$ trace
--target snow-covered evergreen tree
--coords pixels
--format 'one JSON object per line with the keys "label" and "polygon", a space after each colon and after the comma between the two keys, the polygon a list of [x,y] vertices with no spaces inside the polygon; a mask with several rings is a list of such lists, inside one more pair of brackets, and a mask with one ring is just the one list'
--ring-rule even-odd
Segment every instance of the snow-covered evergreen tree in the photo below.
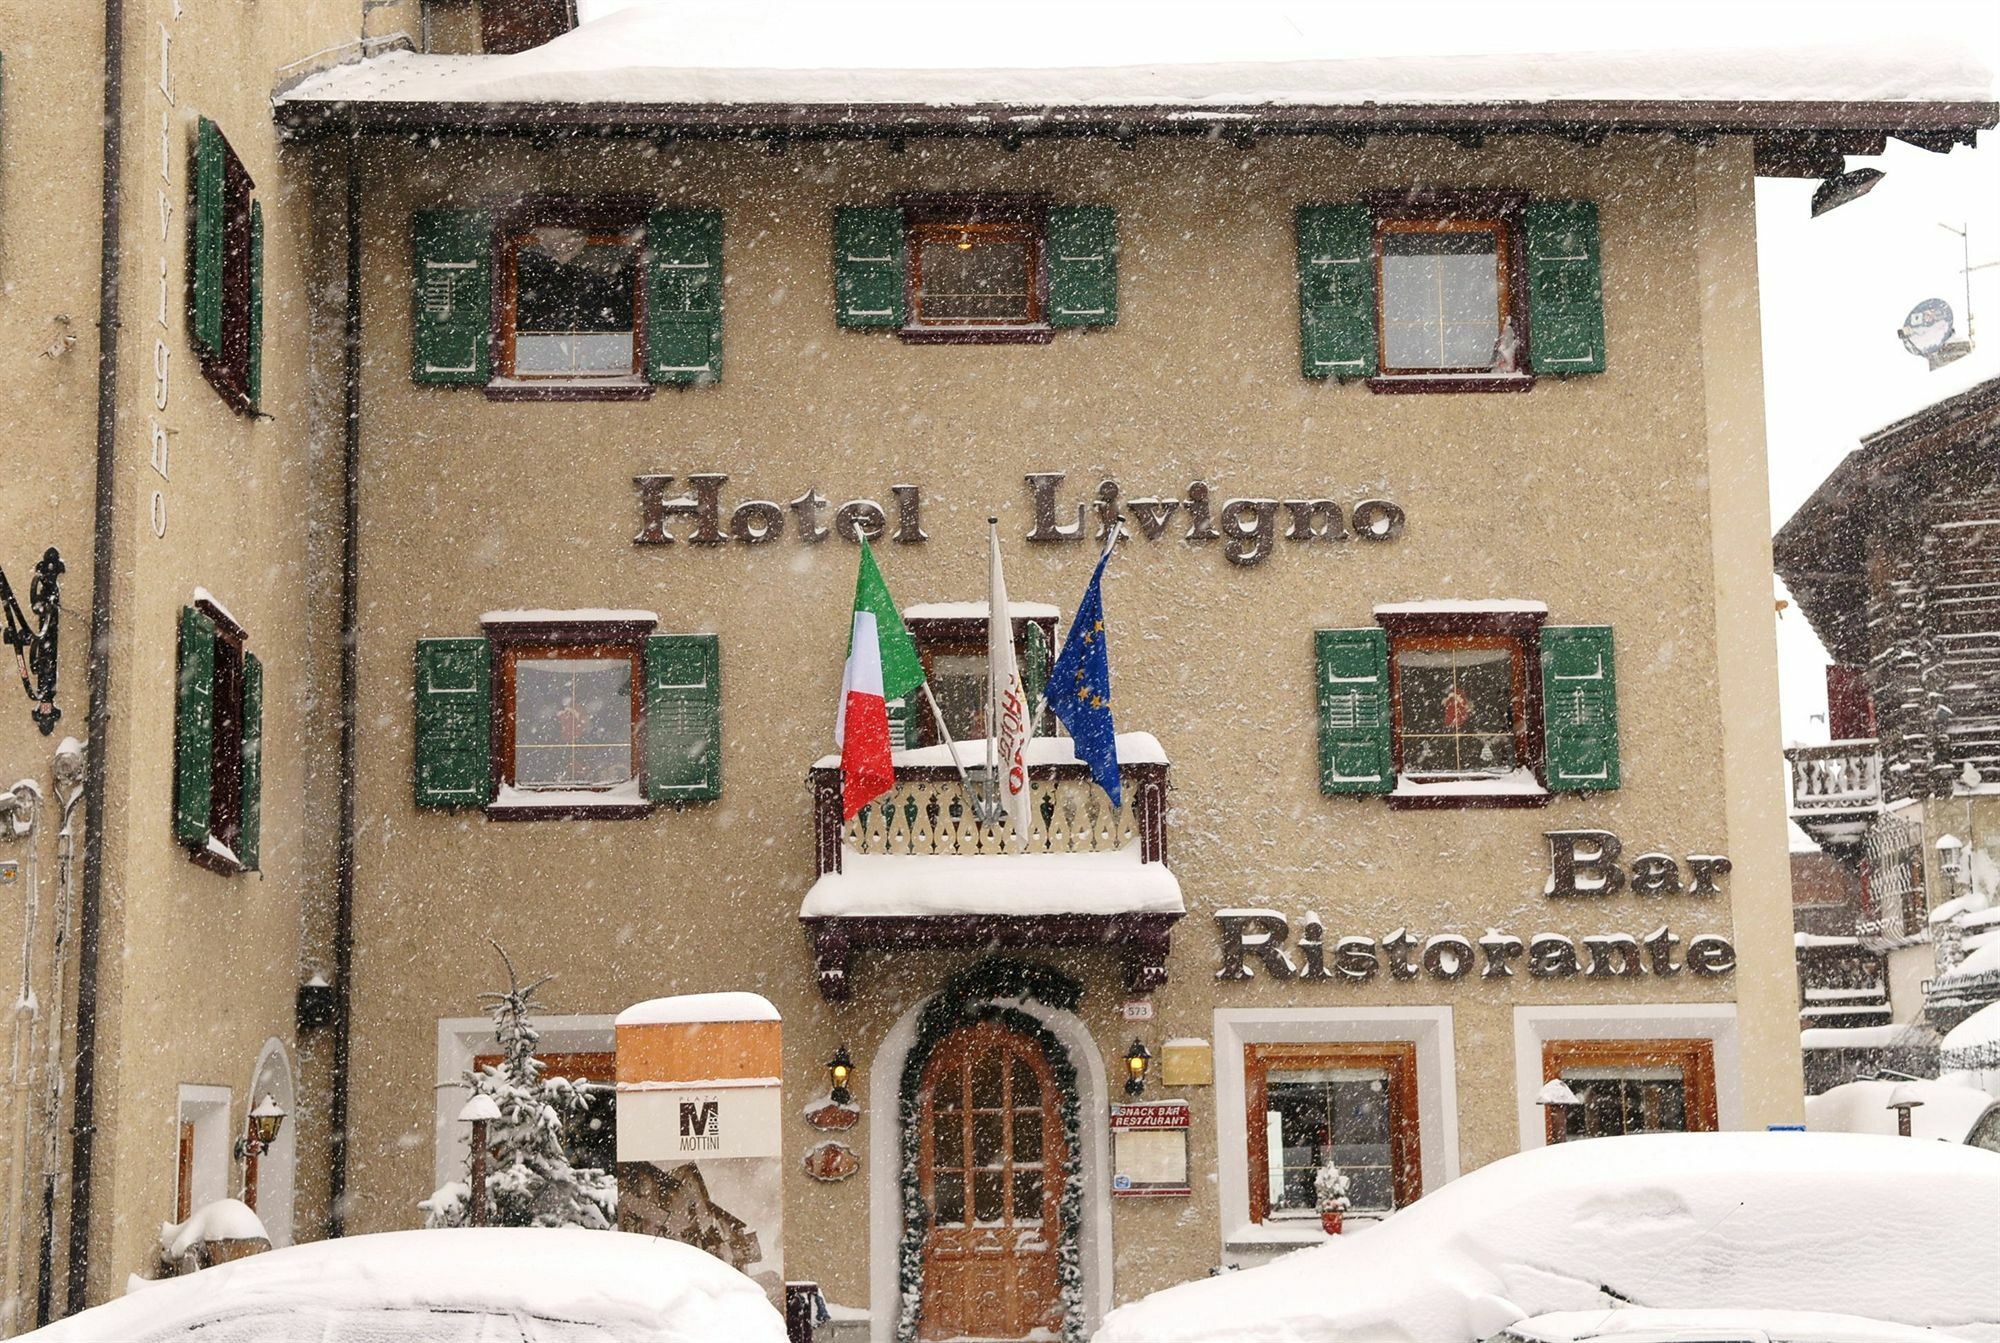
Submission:
{"label": "snow-covered evergreen tree", "polygon": [[[507,971],[508,989],[481,995],[492,1018],[501,1052],[500,1062],[463,1074],[470,1093],[491,1097],[502,1116],[488,1125],[487,1226],[576,1226],[608,1230],[615,1222],[616,1186],[612,1172],[573,1166],[561,1143],[565,1123],[583,1117],[589,1106],[589,1087],[565,1078],[544,1076],[544,1065],[534,1054],[540,1036],[531,1018],[542,1007],[536,996],[547,977],[522,985],[507,954],[495,944]],[[428,1227],[457,1227],[471,1224],[469,1179],[447,1182],[418,1205],[426,1210]]]}

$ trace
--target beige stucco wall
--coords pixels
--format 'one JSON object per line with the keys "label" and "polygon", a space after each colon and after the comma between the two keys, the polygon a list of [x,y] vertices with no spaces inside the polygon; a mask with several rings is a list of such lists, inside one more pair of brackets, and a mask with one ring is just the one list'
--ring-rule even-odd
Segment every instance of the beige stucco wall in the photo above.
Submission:
{"label": "beige stucco wall", "polygon": [[[164,0],[127,6],[115,559],[99,1021],[91,1300],[120,1290],[127,1272],[150,1270],[158,1225],[174,1212],[178,1086],[188,1083],[231,1087],[232,1130],[240,1128],[261,1047],[275,1037],[296,1069],[292,1017],[301,956],[301,907],[325,868],[302,831],[310,754],[331,737],[308,729],[307,673],[312,656],[337,654],[337,628],[315,627],[308,613],[326,583],[309,579],[304,518],[315,482],[307,437],[306,187],[281,166],[267,98],[281,65],[353,37],[359,8],[344,0],[255,7]],[[7,533],[23,545],[60,544],[68,561],[61,731],[84,735],[93,517],[102,27],[87,16],[29,8],[16,17],[7,54],[6,219],[6,417]],[[266,669],[263,873],[227,878],[193,867],[171,835],[176,611],[205,586],[243,622]],[[232,413],[202,378],[186,333],[188,158],[198,114],[214,118],[247,166],[266,215],[264,418]],[[0,747],[18,762],[6,768],[46,779],[49,743],[34,735],[25,707],[0,715]],[[301,1168],[296,1232],[310,1235],[316,1217],[311,1156]],[[55,312],[69,313],[78,344],[64,356],[43,359]],[[31,1289],[32,1225],[21,1258],[10,1243],[9,1283]],[[308,1102],[292,1119],[308,1153],[324,1114]],[[1,555],[25,600],[30,553]],[[16,946],[17,901],[0,908],[0,938]],[[45,908],[54,884],[53,840],[44,851]],[[156,468],[154,423],[165,432],[165,472]]]}
{"label": "beige stucco wall", "polygon": [[[1453,1013],[1462,1169],[1518,1146],[1513,1012],[1521,1004],[1743,1002],[1740,1123],[1796,1118],[1798,1066],[1789,926],[1768,596],[1748,149],[1614,141],[1599,151],[1514,139],[1475,152],[1430,141],[1262,144],[1254,153],[1196,139],[1119,151],[1081,144],[801,147],[780,158],[735,146],[375,149],[367,162],[354,1148],[357,1228],[411,1226],[432,1177],[437,1019],[472,1014],[496,975],[488,935],[512,948],[564,1012],[604,1012],[665,992],[750,987],[785,1013],[789,1085],[817,1089],[836,1044],[867,1064],[894,1018],[934,989],[957,955],[862,956],[852,1004],[822,1004],[795,914],[813,872],[805,767],[828,747],[856,553],[845,544],[635,548],[634,473],[727,471],[726,501],[792,498],[815,485],[836,503],[922,484],[928,544],[882,547],[883,571],[901,603],[981,596],[984,517],[998,514],[1013,597],[1075,606],[1094,552],[1025,545],[1028,470],[1065,470],[1068,506],[1109,475],[1131,495],[1171,495],[1202,478],[1218,496],[1392,498],[1409,511],[1408,534],[1386,546],[1282,544],[1266,564],[1232,567],[1215,544],[1129,540],[1107,580],[1120,727],[1156,733],[1174,762],[1170,857],[1190,906],[1146,1040],[1212,1035],[1218,1006],[1445,1004]],[[409,383],[409,211],[417,206],[495,201],[526,191],[632,190],[725,211],[725,379],[637,404],[506,404]],[[482,610],[515,607],[656,608],[664,629],[722,636],[725,800],[628,822],[501,824],[412,808],[410,666],[418,637],[477,634]],[[1415,183],[1593,198],[1602,209],[1610,372],[1513,396],[1389,396],[1299,378],[1291,218],[1296,203]],[[1616,628],[1625,787],[1532,810],[1409,812],[1317,791],[1311,630],[1368,624],[1377,601],[1518,596],[1547,602],[1551,621]],[[1120,209],[1120,325],[1040,347],[917,347],[833,325],[830,212],[913,189],[1026,190]],[[1216,985],[1213,910],[1243,904],[1322,913],[1330,933],[1441,932],[1735,934],[1745,966],[1735,977],[1548,982]],[[1194,1087],[1195,1197],[1120,1205],[1114,1217],[1120,1299],[1205,1271],[1220,1255],[1213,1090]],[[1545,828],[1615,830],[1628,852],[1727,853],[1737,866],[1724,898],[1621,896],[1581,906],[1544,900]],[[792,1176],[788,1273],[819,1278],[837,1301],[866,1301],[867,1176],[830,1188]],[[1087,980],[1082,1017],[1113,1064],[1129,1036],[1111,954],[1049,955]]]}

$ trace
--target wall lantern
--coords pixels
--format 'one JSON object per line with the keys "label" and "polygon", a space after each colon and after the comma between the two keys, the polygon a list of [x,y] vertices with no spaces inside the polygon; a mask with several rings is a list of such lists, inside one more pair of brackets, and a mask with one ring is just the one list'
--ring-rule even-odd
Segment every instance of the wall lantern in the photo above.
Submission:
{"label": "wall lantern", "polygon": [[1135,1037],[1126,1055],[1127,1077],[1124,1088],[1125,1094],[1135,1096],[1143,1095],[1146,1074],[1152,1057],[1141,1040]]}
{"label": "wall lantern", "polygon": [[471,1124],[468,1208],[468,1225],[485,1226],[487,1217],[487,1201],[486,1196],[488,1152],[487,1126],[490,1122],[502,1118],[501,1111],[491,1096],[482,1092],[472,1096],[460,1110],[458,1120]]}
{"label": "wall lantern", "polygon": [[237,1140],[234,1150],[235,1157],[245,1164],[243,1203],[254,1211],[257,1205],[259,1159],[277,1139],[287,1113],[269,1092],[248,1113],[245,1135]]}
{"label": "wall lantern", "polygon": [[1955,886],[1965,872],[1965,859],[1963,842],[1953,835],[1947,834],[1938,839],[1935,844],[1940,872]]}
{"label": "wall lantern", "polygon": [[1898,1135],[1904,1137],[1912,1136],[1911,1110],[1925,1104],[1914,1085],[1906,1082],[1898,1084],[1891,1092],[1886,1107],[1897,1112]]}
{"label": "wall lantern", "polygon": [[831,1085],[830,1098],[835,1105],[846,1105],[851,1103],[851,1093],[847,1084],[852,1071],[852,1062],[848,1049],[842,1044],[826,1064]]}

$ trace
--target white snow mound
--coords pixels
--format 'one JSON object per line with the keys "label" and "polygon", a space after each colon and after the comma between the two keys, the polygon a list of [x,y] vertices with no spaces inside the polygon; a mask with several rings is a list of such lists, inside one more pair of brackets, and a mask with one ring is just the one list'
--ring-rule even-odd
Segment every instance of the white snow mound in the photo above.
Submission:
{"label": "white snow mound", "polygon": [[1371,1230],[1252,1269],[1172,1288],[1111,1312],[1094,1343],[1439,1343],[1483,1337],[1497,1298],[1530,1315],[1608,1307],[1603,1285],[1648,1307],[1812,1309],[1940,1328],[1969,1343],[2000,1343],[2000,1156],[1961,1146],[1846,1133],[1654,1134],[1562,1144],[1505,1158],[1437,1189]]}

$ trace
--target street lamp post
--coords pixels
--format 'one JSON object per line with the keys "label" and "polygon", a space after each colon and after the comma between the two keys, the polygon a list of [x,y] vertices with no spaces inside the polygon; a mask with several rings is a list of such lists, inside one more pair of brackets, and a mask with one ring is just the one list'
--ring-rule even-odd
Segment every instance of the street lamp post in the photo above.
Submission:
{"label": "street lamp post", "polygon": [[253,1211],[257,1206],[260,1158],[276,1140],[287,1113],[276,1101],[272,1094],[267,1093],[248,1113],[245,1135],[236,1143],[236,1156],[245,1164],[243,1203]]}
{"label": "street lamp post", "polygon": [[469,1206],[469,1224],[475,1226],[487,1225],[486,1195],[488,1152],[487,1124],[502,1117],[499,1108],[490,1096],[480,1092],[468,1100],[459,1113],[458,1119],[471,1125],[470,1142],[471,1146]]}

